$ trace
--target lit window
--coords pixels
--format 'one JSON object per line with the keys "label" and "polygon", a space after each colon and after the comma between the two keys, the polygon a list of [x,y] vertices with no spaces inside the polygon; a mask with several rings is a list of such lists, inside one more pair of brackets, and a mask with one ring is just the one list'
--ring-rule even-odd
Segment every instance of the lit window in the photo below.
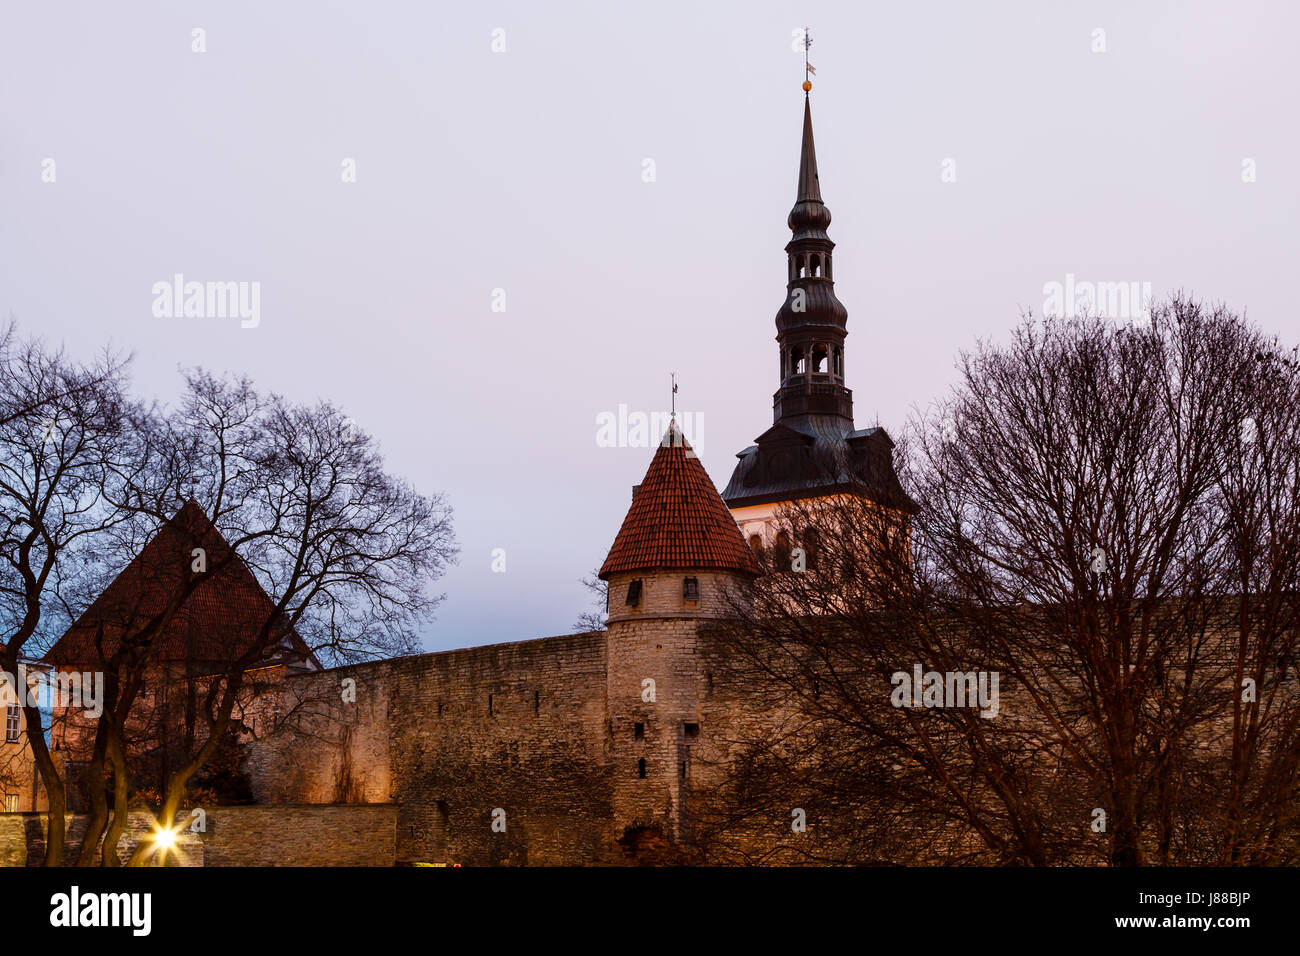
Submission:
{"label": "lit window", "polygon": [[19,794],[4,794],[4,801],[3,812],[10,813],[14,813],[19,812]]}

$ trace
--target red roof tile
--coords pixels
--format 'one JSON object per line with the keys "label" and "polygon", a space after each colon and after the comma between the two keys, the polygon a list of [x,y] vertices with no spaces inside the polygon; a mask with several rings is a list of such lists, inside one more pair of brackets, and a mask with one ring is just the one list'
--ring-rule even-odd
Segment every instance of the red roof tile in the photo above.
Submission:
{"label": "red roof tile", "polygon": [[[48,652],[45,659],[57,665],[95,666],[112,658],[124,634],[139,634],[153,616],[159,614],[192,574],[193,548],[204,548],[208,575],[179,606],[164,629],[155,659],[160,662],[186,662],[193,667],[214,666],[216,672],[255,646],[261,628],[273,612],[275,605],[196,502],[191,499],[169,520]],[[284,637],[294,650],[285,654],[269,649],[267,657],[316,661],[296,633],[286,630]]]}
{"label": "red roof tile", "polygon": [[758,575],[760,571],[733,518],[708,475],[674,422],[658,448],[598,576],[605,578],[618,572],[662,570],[724,570]]}

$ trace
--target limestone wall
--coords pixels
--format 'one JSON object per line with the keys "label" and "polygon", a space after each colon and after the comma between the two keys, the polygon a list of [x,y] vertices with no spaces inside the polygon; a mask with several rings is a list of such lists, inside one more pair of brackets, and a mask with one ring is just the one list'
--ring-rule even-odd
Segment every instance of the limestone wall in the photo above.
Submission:
{"label": "limestone wall", "polygon": [[[179,834],[173,864],[183,866],[393,866],[396,859],[396,806],[385,805],[251,806],[218,807],[206,811],[205,832],[193,833],[188,829],[193,818],[187,810],[177,817]],[[39,866],[44,860],[45,814],[31,813],[0,814],[0,866]],[[152,816],[145,812],[133,812],[118,846],[119,858],[125,861],[139,843],[153,831]],[[67,815],[68,839],[65,864],[74,863],[87,827],[87,815]]]}
{"label": "limestone wall", "polygon": [[[609,862],[618,859],[611,804],[605,634],[594,632],[383,661],[287,679],[278,733],[249,747],[245,768],[254,781],[255,799],[263,803],[392,802],[398,804],[396,854],[401,862],[546,865]],[[355,701],[346,700],[344,679],[354,680]]]}

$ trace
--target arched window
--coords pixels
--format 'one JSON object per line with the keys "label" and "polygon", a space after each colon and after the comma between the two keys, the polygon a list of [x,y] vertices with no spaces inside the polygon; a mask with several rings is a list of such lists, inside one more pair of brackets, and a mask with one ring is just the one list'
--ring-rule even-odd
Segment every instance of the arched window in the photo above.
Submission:
{"label": "arched window", "polygon": [[827,357],[827,346],[823,344],[818,344],[813,346],[812,353],[813,372],[818,373],[823,373],[826,371]]}
{"label": "arched window", "polygon": [[791,350],[791,374],[797,375],[805,373],[805,360],[803,350],[797,347]]}
{"label": "arched window", "polygon": [[843,377],[843,363],[842,350],[837,346],[833,351],[833,372],[836,376]]}
{"label": "arched window", "polygon": [[791,562],[792,556],[790,538],[785,530],[780,530],[776,536],[773,551],[773,561],[777,573],[791,570]]}
{"label": "arched window", "polygon": [[763,545],[762,536],[759,534],[753,534],[749,536],[748,543],[756,561],[761,567],[764,562]]}
{"label": "arched window", "polygon": [[806,528],[803,535],[803,546],[806,557],[806,569],[812,570],[816,568],[819,557],[820,541],[816,528]]}
{"label": "arched window", "polygon": [[821,257],[816,255],[810,256],[810,275],[813,277],[819,277],[821,272]]}

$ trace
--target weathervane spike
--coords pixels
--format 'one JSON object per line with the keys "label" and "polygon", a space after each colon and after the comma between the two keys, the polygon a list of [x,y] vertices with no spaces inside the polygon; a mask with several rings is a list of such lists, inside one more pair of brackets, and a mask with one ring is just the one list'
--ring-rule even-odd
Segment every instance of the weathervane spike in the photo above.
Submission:
{"label": "weathervane spike", "polygon": [[675,421],[675,402],[678,386],[675,380],[675,371],[671,375],[671,380],[672,384],[671,389],[671,418]]}
{"label": "weathervane spike", "polygon": [[814,67],[810,64],[809,52],[812,41],[809,28],[805,26],[803,29],[804,35],[805,59],[805,80],[802,87],[806,94],[811,90],[811,85],[810,76],[815,75],[816,71]]}

